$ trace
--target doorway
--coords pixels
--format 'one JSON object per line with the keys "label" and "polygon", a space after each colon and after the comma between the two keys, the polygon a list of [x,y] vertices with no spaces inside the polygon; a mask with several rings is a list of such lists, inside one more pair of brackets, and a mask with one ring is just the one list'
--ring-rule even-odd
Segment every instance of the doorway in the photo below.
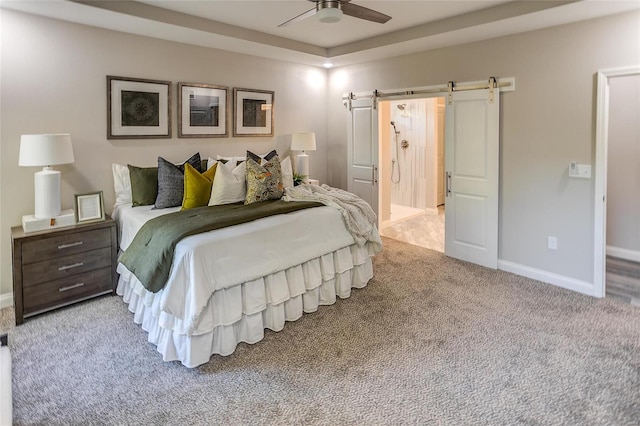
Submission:
{"label": "doorway", "polygon": [[637,121],[640,116],[640,74],[617,77],[609,81],[609,118],[608,127],[606,205],[606,297],[615,299],[640,307],[640,128]]}
{"label": "doorway", "polygon": [[[640,182],[640,170],[637,159],[640,154],[637,133],[637,114],[640,109],[636,92],[640,91],[640,66],[635,66],[603,70],[597,72],[596,145],[594,239],[594,280],[593,295],[597,297],[615,297],[628,303],[639,304],[640,290],[640,223],[640,202],[637,189],[628,191],[628,183]],[[616,204],[617,192],[622,186],[622,205],[619,199]],[[621,181],[616,175],[619,170],[625,171]],[[628,113],[634,114],[631,119],[622,117]],[[623,162],[631,159],[631,167]],[[629,82],[621,87],[616,87],[625,81]],[[631,144],[622,140],[629,138]],[[623,286],[627,288],[624,292],[620,291]]]}
{"label": "doorway", "polygon": [[445,171],[444,154],[445,100],[444,96],[419,99],[400,99],[379,102],[380,168],[380,204],[381,234],[388,237],[444,253],[445,237]]}

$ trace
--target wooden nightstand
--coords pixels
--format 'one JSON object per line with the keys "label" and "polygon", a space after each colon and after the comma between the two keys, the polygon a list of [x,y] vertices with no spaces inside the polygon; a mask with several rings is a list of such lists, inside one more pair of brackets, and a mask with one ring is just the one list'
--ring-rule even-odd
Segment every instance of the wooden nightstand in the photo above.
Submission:
{"label": "wooden nightstand", "polygon": [[107,293],[114,293],[117,281],[116,267],[117,255],[117,233],[115,220],[107,216],[105,221],[36,232],[24,233],[22,227],[12,227],[13,287],[16,325],[21,324],[25,318]]}

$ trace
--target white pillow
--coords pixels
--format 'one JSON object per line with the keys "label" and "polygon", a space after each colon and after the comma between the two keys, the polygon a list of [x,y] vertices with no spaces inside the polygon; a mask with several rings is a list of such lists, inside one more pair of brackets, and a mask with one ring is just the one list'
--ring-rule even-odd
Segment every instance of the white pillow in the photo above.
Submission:
{"label": "white pillow", "polygon": [[241,162],[247,161],[245,156],[241,156],[233,157],[235,156],[228,157],[230,156],[225,156],[217,155],[216,158],[219,161],[224,159],[225,163],[223,163],[228,169],[232,170]]}
{"label": "white pillow", "polygon": [[217,161],[214,159],[210,157],[208,157],[207,160],[207,170],[211,169],[213,166]]}
{"label": "white pillow", "polygon": [[227,204],[244,201],[246,197],[246,162],[243,162],[232,170],[226,167],[221,163],[217,167],[215,175],[210,199],[208,204],[209,206]]}
{"label": "white pillow", "polygon": [[286,188],[294,186],[293,175],[291,160],[288,155],[284,160],[281,161],[281,166],[283,185]]}
{"label": "white pillow", "polygon": [[112,164],[112,168],[114,180],[114,187],[116,199],[115,204],[117,205],[128,204],[132,204],[132,198],[130,174],[128,167],[118,164]]}

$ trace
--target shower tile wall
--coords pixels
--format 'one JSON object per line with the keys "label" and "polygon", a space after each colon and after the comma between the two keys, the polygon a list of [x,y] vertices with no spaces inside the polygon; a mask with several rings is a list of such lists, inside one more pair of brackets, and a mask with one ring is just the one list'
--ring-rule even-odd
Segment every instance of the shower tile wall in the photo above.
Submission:
{"label": "shower tile wall", "polygon": [[[426,209],[426,193],[427,127],[427,113],[425,100],[413,101],[392,102],[390,114],[399,132],[397,143],[400,145],[403,140],[408,140],[409,146],[405,149],[398,147],[398,157],[396,160],[396,148],[395,136],[392,129],[391,134],[392,140],[390,145],[391,153],[391,160],[395,159],[399,164],[393,170],[391,189],[391,203],[422,209]],[[398,109],[398,105],[405,105],[404,111]],[[400,172],[400,181],[396,184],[398,173],[398,168]]]}

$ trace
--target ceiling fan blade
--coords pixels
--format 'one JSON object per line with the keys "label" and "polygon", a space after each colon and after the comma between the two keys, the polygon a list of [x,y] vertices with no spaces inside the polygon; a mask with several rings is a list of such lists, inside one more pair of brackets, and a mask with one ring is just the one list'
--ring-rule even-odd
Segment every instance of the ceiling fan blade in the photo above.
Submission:
{"label": "ceiling fan blade", "polygon": [[374,22],[381,23],[385,23],[391,19],[391,17],[387,15],[368,8],[350,3],[343,3],[341,8],[344,14],[357,18],[363,19]]}
{"label": "ceiling fan blade", "polygon": [[313,8],[293,18],[278,25],[278,27],[284,27],[303,20],[308,18],[316,14],[317,12],[317,8]]}

